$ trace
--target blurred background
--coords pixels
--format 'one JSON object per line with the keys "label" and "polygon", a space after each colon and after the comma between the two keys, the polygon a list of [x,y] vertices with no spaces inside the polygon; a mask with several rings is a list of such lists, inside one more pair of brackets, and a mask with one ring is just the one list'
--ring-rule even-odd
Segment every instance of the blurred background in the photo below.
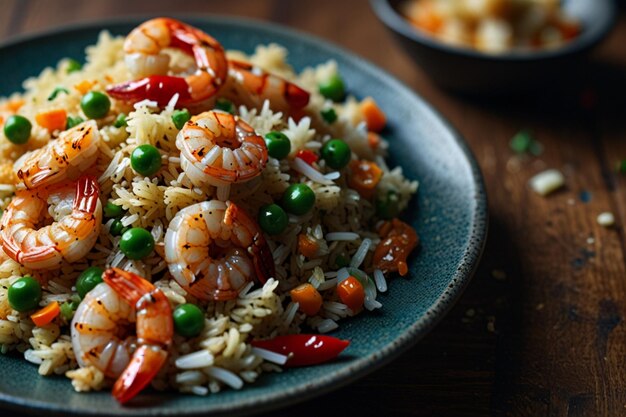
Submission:
{"label": "blurred background", "polygon": [[[102,1],[60,0],[0,0],[0,43],[15,37],[73,23],[134,15],[203,14],[227,14],[263,20],[295,28],[340,45],[390,72],[434,105],[464,136],[482,168],[489,197],[490,235],[480,268],[462,299],[433,332],[403,356],[377,372],[349,386],[300,405],[270,413],[274,416],[325,414],[329,416],[364,415],[474,416],[493,415],[536,416],[573,416],[626,415],[626,373],[623,366],[626,349],[626,244],[623,226],[626,218],[626,176],[617,166],[626,159],[626,19],[623,0],[612,30],[587,59],[561,69],[548,83],[550,87],[497,97],[459,95],[439,89],[405,52],[378,18],[367,1],[307,0],[245,0],[211,1],[112,0]],[[544,199],[527,188],[529,177],[548,168],[557,168],[565,174],[566,186],[561,192]],[[512,137],[521,130],[529,130],[540,147],[538,153],[522,155],[509,144]],[[600,226],[595,219],[601,212],[613,212],[617,225],[608,228]]]}

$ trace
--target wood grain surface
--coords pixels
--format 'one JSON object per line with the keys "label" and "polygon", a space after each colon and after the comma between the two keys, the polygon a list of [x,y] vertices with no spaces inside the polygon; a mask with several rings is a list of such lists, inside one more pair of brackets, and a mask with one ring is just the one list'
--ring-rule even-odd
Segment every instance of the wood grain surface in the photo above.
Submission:
{"label": "wood grain surface", "polygon": [[[264,1],[250,0],[169,2],[157,0],[128,1],[34,0],[1,0],[0,42],[19,34],[35,32],[74,22],[143,13],[215,13],[245,16],[280,23],[320,36],[351,50],[391,72],[432,103],[464,134],[483,171],[489,195],[490,235],[479,271],[458,304],[425,340],[386,367],[343,389],[271,414],[275,416],[378,416],[401,415],[430,416],[626,416],[626,278],[625,267],[626,176],[615,171],[615,164],[626,156],[626,16],[620,14],[616,27],[603,44],[580,67],[563,69],[563,79],[554,80],[553,87],[530,96],[492,100],[460,97],[441,91],[412,63],[373,14],[367,1],[310,0],[304,1]],[[567,187],[545,199],[535,194],[527,187],[528,178],[546,168],[558,168],[565,174]],[[516,158],[509,147],[509,139],[522,128],[531,129],[545,151],[538,157]],[[596,223],[597,214],[606,211],[614,212],[617,226],[605,229]]]}

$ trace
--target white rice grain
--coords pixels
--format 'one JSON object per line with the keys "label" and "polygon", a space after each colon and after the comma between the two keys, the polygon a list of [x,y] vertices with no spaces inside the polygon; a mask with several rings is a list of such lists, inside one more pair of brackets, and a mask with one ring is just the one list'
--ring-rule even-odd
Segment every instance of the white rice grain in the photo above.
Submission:
{"label": "white rice grain", "polygon": [[352,232],[332,232],[326,234],[325,239],[328,241],[354,241],[360,238],[360,235],[356,233]]}
{"label": "white rice grain", "polygon": [[177,368],[182,369],[195,369],[204,368],[210,366],[214,363],[214,356],[207,350],[202,350],[200,351],[194,352],[180,357],[176,359],[175,363]]}
{"label": "white rice grain", "polygon": [[321,321],[318,325],[318,331],[321,333],[327,333],[338,328],[339,327],[337,323],[334,320],[330,319],[326,319]]}
{"label": "white rice grain", "polygon": [[206,369],[205,372],[210,376],[224,383],[232,388],[237,390],[243,388],[243,380],[238,376],[234,373],[226,369],[218,367],[213,366]]}
{"label": "white rice grain", "polygon": [[332,180],[328,179],[317,170],[300,158],[296,157],[291,164],[292,168],[296,171],[299,172],[309,178],[311,181],[325,185],[334,185],[334,182]]}
{"label": "white rice grain", "polygon": [[364,260],[371,245],[371,239],[365,238],[362,242],[360,246],[355,254],[352,258],[350,264],[351,267],[357,268],[361,265]]}
{"label": "white rice grain", "polygon": [[387,290],[387,283],[383,273],[380,269],[375,269],[373,274],[376,285],[377,288],[379,292],[386,292]]}
{"label": "white rice grain", "polygon": [[288,356],[279,354],[268,350],[256,347],[252,347],[252,353],[262,358],[267,361],[280,365],[284,365],[288,360]]}

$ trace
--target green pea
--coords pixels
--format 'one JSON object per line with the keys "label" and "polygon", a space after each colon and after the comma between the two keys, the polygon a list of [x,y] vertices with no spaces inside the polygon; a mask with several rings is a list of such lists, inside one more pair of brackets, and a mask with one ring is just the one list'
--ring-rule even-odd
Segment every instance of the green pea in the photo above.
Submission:
{"label": "green pea", "polygon": [[176,332],[185,337],[194,337],[199,335],[202,331],[205,325],[204,314],[200,308],[193,304],[188,303],[180,305],[173,310],[173,321]]}
{"label": "green pea", "polygon": [[87,293],[100,283],[103,282],[102,275],[104,271],[102,268],[95,266],[88,268],[81,273],[76,283],[76,288],[78,293],[81,298],[84,298]]}
{"label": "green pea", "polygon": [[345,94],[345,88],[343,80],[339,74],[334,74],[329,78],[318,85],[319,91],[323,96],[336,102],[340,101],[344,98]]}
{"label": "green pea", "polygon": [[291,184],[284,193],[281,202],[282,207],[288,212],[297,215],[302,215],[307,213],[313,208],[316,199],[315,194],[311,188],[305,184]]}
{"label": "green pea", "polygon": [[320,113],[322,117],[326,123],[330,124],[334,123],[337,119],[337,115],[334,109],[333,108],[329,108],[321,111]]}
{"label": "green pea", "polygon": [[288,217],[285,211],[278,204],[270,204],[262,207],[261,208],[258,215],[258,222],[262,230],[271,235],[281,234],[286,228],[288,224]]}
{"label": "green pea", "polygon": [[126,118],[127,118],[126,114],[122,113],[120,113],[114,122],[114,127],[119,128],[124,127],[127,125],[127,121]]}
{"label": "green pea", "polygon": [[66,88],[62,87],[56,87],[50,95],[49,94],[48,101],[52,101],[61,93],[69,94],[69,92]]}
{"label": "green pea", "polygon": [[119,219],[117,219],[112,222],[109,231],[112,236],[118,236],[122,235],[125,231],[125,227]]}
{"label": "green pea", "polygon": [[13,115],[8,117],[4,125],[4,133],[7,139],[11,142],[15,144],[25,144],[29,139],[31,134],[32,126],[31,122],[26,118],[22,116],[18,115]]}
{"label": "green pea", "polygon": [[148,230],[141,228],[131,228],[123,233],[120,240],[119,245],[120,250],[125,254],[127,258],[134,260],[142,259],[148,256],[154,250],[155,242],[152,235]]}
{"label": "green pea", "polygon": [[66,71],[68,74],[74,72],[78,71],[82,68],[82,64],[78,61],[74,59],[68,59],[67,62],[67,66]]}
{"label": "green pea", "polygon": [[8,289],[8,300],[11,307],[20,312],[32,310],[38,306],[42,296],[41,287],[38,281],[29,276],[25,276],[15,281]]}
{"label": "green pea", "polygon": [[378,216],[382,219],[389,220],[398,216],[399,212],[399,198],[398,194],[394,191],[390,190],[384,198],[380,198],[376,200],[376,212]]}
{"label": "green pea", "polygon": [[342,139],[331,139],[322,146],[321,155],[328,166],[334,169],[340,169],[346,166],[349,162],[351,158],[351,149]]}
{"label": "green pea", "polygon": [[181,110],[177,110],[173,112],[172,116],[172,120],[177,129],[182,129],[186,122],[190,120],[191,116],[188,110],[187,109],[183,109]]}
{"label": "green pea", "polygon": [[111,106],[111,102],[108,96],[101,92],[95,91],[91,91],[86,94],[82,97],[80,105],[82,110],[87,117],[91,119],[98,119],[102,118],[107,115],[109,111]]}
{"label": "green pea", "polygon": [[158,172],[161,167],[161,155],[155,146],[148,144],[144,144],[135,148],[131,155],[131,167],[138,173],[145,176],[151,176]]}
{"label": "green pea", "polygon": [[121,217],[124,213],[124,211],[122,207],[114,204],[109,201],[110,202],[107,202],[103,210],[104,214],[105,217],[110,218],[116,218]]}
{"label": "green pea", "polygon": [[221,110],[227,112],[231,114],[234,114],[236,109],[235,108],[234,104],[229,100],[222,98],[218,98],[215,104],[215,109],[217,110]]}
{"label": "green pea", "polygon": [[77,117],[73,117],[69,116],[67,119],[66,125],[66,129],[70,129],[84,122],[84,119],[78,116]]}
{"label": "green pea", "polygon": [[277,131],[273,131],[266,134],[264,139],[270,156],[279,160],[284,158],[290,153],[291,149],[291,143],[288,137],[284,134]]}

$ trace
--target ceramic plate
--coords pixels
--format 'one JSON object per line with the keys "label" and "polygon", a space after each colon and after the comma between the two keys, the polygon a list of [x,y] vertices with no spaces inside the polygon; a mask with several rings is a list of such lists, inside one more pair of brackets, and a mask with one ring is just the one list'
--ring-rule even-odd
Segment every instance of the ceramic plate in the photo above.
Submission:
{"label": "ceramic plate", "polygon": [[[275,42],[289,48],[289,61],[297,70],[332,59],[336,60],[350,92],[358,97],[373,96],[388,115],[388,127],[384,134],[390,144],[390,164],[402,166],[407,177],[419,180],[420,187],[404,218],[418,230],[422,242],[420,250],[410,258],[410,273],[407,277],[391,279],[389,291],[379,297],[384,307],[380,310],[343,321],[335,336],[351,340],[351,344],[338,361],[320,366],[294,369],[278,374],[264,374],[257,382],[238,391],[228,390],[206,397],[148,392],[141,395],[132,407],[120,407],[107,392],[80,394],[74,392],[69,380],[63,377],[39,377],[36,366],[15,355],[0,355],[0,401],[3,407],[39,415],[63,414],[133,416],[163,415],[182,416],[220,414],[247,414],[280,407],[315,396],[355,380],[387,363],[418,341],[450,308],[468,282],[478,262],[486,238],[487,220],[486,197],[479,169],[461,137],[428,103],[391,76],[355,55],[307,34],[260,22],[220,17],[195,17],[181,18],[209,32],[226,47],[252,52],[256,45]],[[43,34],[17,39],[0,47],[0,97],[19,89],[24,78],[36,75],[45,67],[55,65],[63,56],[83,60],[85,47],[95,43],[99,32],[105,28],[115,34],[126,34],[143,19],[101,22],[65,28]]]}

